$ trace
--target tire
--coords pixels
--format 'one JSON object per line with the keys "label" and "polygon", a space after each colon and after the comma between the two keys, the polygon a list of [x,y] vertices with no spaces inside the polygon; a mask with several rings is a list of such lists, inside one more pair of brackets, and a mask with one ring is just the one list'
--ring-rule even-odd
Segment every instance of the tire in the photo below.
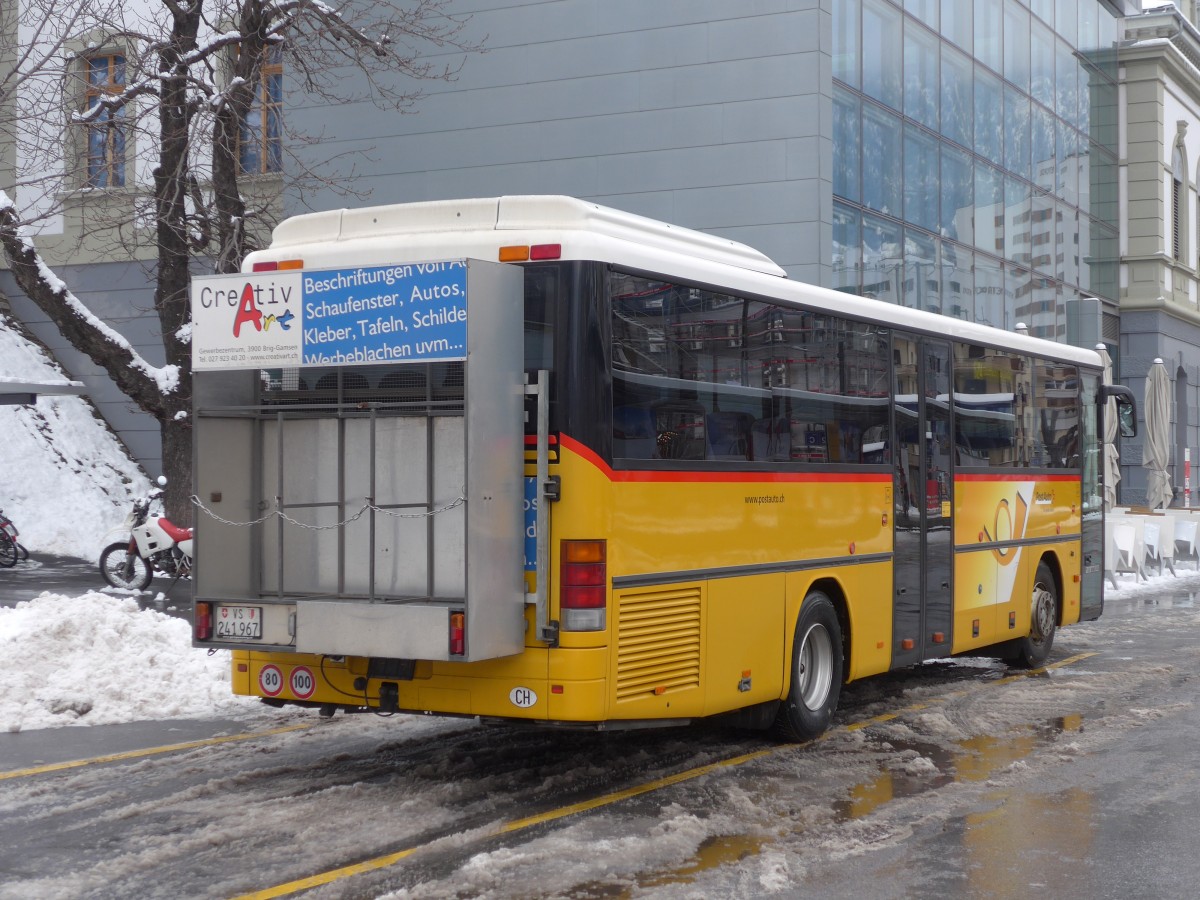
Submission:
{"label": "tire", "polygon": [[1058,591],[1051,567],[1043,560],[1038,564],[1031,596],[1031,612],[1030,635],[1017,641],[1016,654],[1007,660],[1010,664],[1025,668],[1036,668],[1044,664],[1050,654],[1057,627],[1058,611]]}
{"label": "tire", "polygon": [[27,549],[22,545],[18,543],[17,546],[18,551],[20,560],[28,560],[29,554]]}
{"label": "tire", "polygon": [[112,587],[127,590],[145,590],[152,580],[153,573],[147,563],[135,552],[129,553],[129,541],[111,543],[102,552],[99,563],[99,569],[106,582]]}
{"label": "tire", "polygon": [[0,567],[10,567],[14,566],[18,559],[19,555],[17,545],[8,534],[4,532],[0,532]]}
{"label": "tire", "polygon": [[774,726],[775,735],[786,741],[806,741],[815,739],[828,728],[839,699],[844,669],[841,627],[832,601],[823,592],[813,591],[803,601],[795,629],[789,693],[778,711]]}

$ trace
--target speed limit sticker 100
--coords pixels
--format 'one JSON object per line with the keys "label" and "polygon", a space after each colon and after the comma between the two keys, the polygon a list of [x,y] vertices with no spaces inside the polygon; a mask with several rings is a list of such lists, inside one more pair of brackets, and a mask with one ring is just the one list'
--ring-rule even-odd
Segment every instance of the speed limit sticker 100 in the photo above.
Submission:
{"label": "speed limit sticker 100", "polygon": [[292,693],[297,699],[304,700],[310,698],[315,691],[315,678],[311,670],[304,666],[297,666],[290,671],[289,686]]}

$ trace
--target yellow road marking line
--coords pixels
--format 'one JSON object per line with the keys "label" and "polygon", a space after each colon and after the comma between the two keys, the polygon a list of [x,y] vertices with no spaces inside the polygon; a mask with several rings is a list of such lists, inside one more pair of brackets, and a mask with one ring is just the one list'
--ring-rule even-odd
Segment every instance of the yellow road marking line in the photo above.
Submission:
{"label": "yellow road marking line", "polygon": [[192,749],[260,737],[264,737],[311,728],[311,722],[261,731],[235,734],[123,752],[89,758],[8,771],[0,772],[0,781],[42,774],[96,764],[112,762]]}
{"label": "yellow road marking line", "polygon": [[[539,814],[502,823],[483,833],[482,838],[487,839],[515,832],[582,812],[610,805],[614,803],[699,777],[721,769],[739,765],[777,752],[781,748],[771,747],[716,762],[664,777],[609,794],[565,806]],[[235,900],[262,900],[284,896],[298,891],[323,885],[351,876],[384,868],[413,854],[424,845],[417,845],[406,849],[255,892],[238,896]]]}
{"label": "yellow road marking line", "polygon": [[[667,776],[589,800],[582,801],[538,814],[502,823],[483,833],[481,839],[485,840],[523,830],[541,824],[610,805],[634,797],[700,777],[722,769],[736,766],[780,752],[797,745],[781,745],[748,753]],[[270,900],[304,890],[328,884],[352,876],[382,869],[402,860],[422,849],[424,845],[416,845],[405,849],[261,890],[240,895],[231,900]],[[865,721],[844,726],[850,732],[897,718],[908,713],[921,710],[942,702],[942,700],[914,704],[897,711],[881,714]],[[985,688],[1040,674],[1050,669],[1060,668],[1096,654],[1082,653],[1053,664],[987,683]],[[948,699],[966,692],[960,691],[943,699]],[[828,733],[817,740],[828,737]]]}

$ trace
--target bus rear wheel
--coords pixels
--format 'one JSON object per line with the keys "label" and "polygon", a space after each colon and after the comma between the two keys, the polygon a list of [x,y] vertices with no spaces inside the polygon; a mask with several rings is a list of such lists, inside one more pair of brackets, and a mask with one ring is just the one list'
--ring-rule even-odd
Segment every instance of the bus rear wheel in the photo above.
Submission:
{"label": "bus rear wheel", "polygon": [[795,629],[789,694],[779,709],[774,725],[774,733],[783,740],[802,741],[815,739],[828,728],[839,698],[843,675],[842,632],[834,605],[827,595],[820,591],[813,591],[803,601]]}
{"label": "bus rear wheel", "polygon": [[1043,561],[1038,564],[1031,596],[1031,619],[1029,636],[1017,641],[1016,655],[1008,659],[1008,663],[1028,668],[1035,668],[1045,663],[1050,654],[1057,627],[1058,609],[1058,592],[1052,569]]}

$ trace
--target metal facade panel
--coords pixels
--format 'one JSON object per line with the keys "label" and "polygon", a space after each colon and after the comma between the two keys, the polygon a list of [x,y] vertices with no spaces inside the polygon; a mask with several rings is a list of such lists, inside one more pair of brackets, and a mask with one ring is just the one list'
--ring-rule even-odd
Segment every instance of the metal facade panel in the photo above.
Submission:
{"label": "metal facade panel", "polygon": [[[359,104],[297,108],[293,116],[298,126],[337,134],[347,148],[373,148],[369,159],[356,159],[352,177],[378,204],[470,196],[563,193],[730,236],[737,224],[760,226],[755,238],[781,266],[819,282],[827,281],[831,255],[832,128],[831,6],[827,0],[756,5],[753,15],[735,4],[705,3],[546,4],[520,0],[514,3],[483,4],[468,25],[472,33],[487,38],[488,53],[469,55],[453,86],[430,84],[417,117],[382,116]],[[789,215],[726,220],[724,200],[739,189],[785,195],[800,185],[811,185]],[[342,205],[332,192],[306,208]],[[797,141],[817,146],[798,154]]]}

